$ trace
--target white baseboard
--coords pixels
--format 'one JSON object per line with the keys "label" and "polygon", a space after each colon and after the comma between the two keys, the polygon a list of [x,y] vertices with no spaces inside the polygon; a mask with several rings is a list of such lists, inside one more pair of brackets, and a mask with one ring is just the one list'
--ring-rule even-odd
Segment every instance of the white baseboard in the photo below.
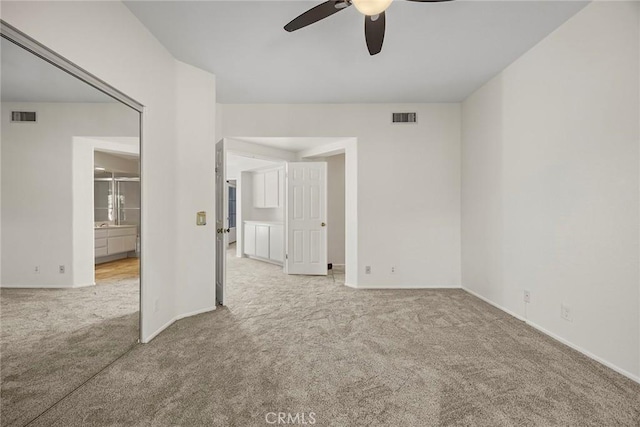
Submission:
{"label": "white baseboard", "polygon": [[526,321],[527,324],[548,336],[558,341],[579,352],[597,362],[636,382],[640,384],[640,377],[637,376],[599,357],[585,349],[584,349],[553,333],[530,321]]}
{"label": "white baseboard", "polygon": [[467,288],[462,287],[463,290],[487,303],[500,310],[523,322],[527,322],[526,318],[499,305],[477,293]]}
{"label": "white baseboard", "polygon": [[11,289],[73,289],[81,286],[74,286],[73,285],[67,286],[45,286],[39,285],[19,284],[1,284],[0,288]]}
{"label": "white baseboard", "polygon": [[163,331],[173,324],[176,320],[176,318],[173,318],[167,322],[147,337],[142,338],[141,341],[142,344],[146,344],[153,340],[153,339]]}
{"label": "white baseboard", "polygon": [[213,307],[208,307],[198,310],[191,312],[178,315],[163,325],[154,332],[149,336],[141,340],[141,343],[146,344],[153,340],[157,336],[163,331],[177,321],[185,318],[209,312],[216,310],[215,304]]}
{"label": "white baseboard", "polygon": [[207,307],[187,313],[176,316],[175,321],[183,319],[189,317],[197,315],[202,314],[216,310],[216,306],[215,305],[213,306]]}
{"label": "white baseboard", "polygon": [[74,290],[76,288],[80,288],[94,286],[97,284],[94,282],[92,282],[92,283],[76,285],[73,286]]}
{"label": "white baseboard", "polygon": [[577,351],[591,359],[603,365],[628,378],[637,383],[640,383],[640,377],[637,376],[601,358],[577,345],[576,345],[565,339],[528,320],[527,319],[508,310],[475,292],[463,287],[462,289],[474,296],[512,316],[524,322],[528,325],[537,330],[563,344]]}
{"label": "white baseboard", "polygon": [[436,286],[414,285],[401,285],[397,286],[377,285],[357,285],[345,283],[346,286],[356,289],[377,290],[418,290],[422,289],[426,290],[445,289],[461,289],[460,286]]}

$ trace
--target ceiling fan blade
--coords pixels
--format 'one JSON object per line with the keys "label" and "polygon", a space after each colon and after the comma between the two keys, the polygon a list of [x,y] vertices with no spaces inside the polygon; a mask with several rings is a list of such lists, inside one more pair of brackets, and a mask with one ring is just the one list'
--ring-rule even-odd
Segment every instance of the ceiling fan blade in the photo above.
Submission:
{"label": "ceiling fan blade", "polygon": [[365,16],[365,36],[367,45],[370,55],[377,55],[382,49],[385,33],[386,20],[384,11],[376,17],[374,16]]}
{"label": "ceiling fan blade", "polygon": [[349,7],[351,3],[345,0],[329,0],[305,12],[297,17],[287,24],[285,25],[284,29],[289,32],[297,30],[312,24],[321,20]]}

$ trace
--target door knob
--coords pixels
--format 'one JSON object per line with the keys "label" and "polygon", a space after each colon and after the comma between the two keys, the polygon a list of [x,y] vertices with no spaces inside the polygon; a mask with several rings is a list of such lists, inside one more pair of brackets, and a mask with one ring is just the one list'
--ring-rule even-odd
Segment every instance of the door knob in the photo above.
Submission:
{"label": "door knob", "polygon": [[228,228],[224,231],[227,233],[230,233],[230,228]]}
{"label": "door knob", "polygon": [[326,225],[325,222],[322,222],[321,225],[323,227],[327,226]]}
{"label": "door knob", "polygon": [[222,228],[218,228],[217,231],[218,234],[222,233],[223,228],[222,230]]}

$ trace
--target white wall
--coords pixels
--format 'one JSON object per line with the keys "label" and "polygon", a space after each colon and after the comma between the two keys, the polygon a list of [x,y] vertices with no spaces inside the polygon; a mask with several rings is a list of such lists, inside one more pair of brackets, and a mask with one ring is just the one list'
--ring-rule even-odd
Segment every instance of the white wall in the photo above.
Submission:
{"label": "white wall", "polygon": [[[203,156],[209,151],[206,139],[200,132],[209,132],[210,128],[198,127],[198,143],[194,150],[181,152],[179,161],[175,155],[181,150],[178,140],[176,94],[183,90],[186,82],[178,76],[177,63],[169,53],[121,2],[2,2],[2,19],[142,103],[146,107],[143,127],[142,164],[142,310],[142,337],[145,342],[185,312],[174,299],[184,277],[179,273],[177,250],[178,233],[194,221],[195,214],[184,216],[176,210],[175,205],[182,183],[189,183],[194,175],[206,177],[214,170],[214,159]],[[213,277],[212,259],[197,268],[192,274]],[[194,198],[199,196],[206,200],[213,196],[213,182],[206,192],[202,192],[202,185],[190,190]],[[215,108],[208,102],[197,108],[207,108],[200,112],[210,118],[215,117]],[[209,299],[209,285],[201,290],[204,301]],[[211,233],[212,225],[199,228],[199,233]],[[189,178],[177,183],[175,178],[184,174]],[[193,164],[190,170],[178,169],[186,164]],[[210,81],[203,91],[210,94]],[[201,248],[200,235],[195,246]],[[207,200],[204,205],[212,206]]]}
{"label": "white wall", "polygon": [[[2,103],[1,149],[2,153],[2,243],[2,268],[1,286],[6,287],[72,287],[92,285],[94,281],[93,270],[93,145],[89,142],[74,142],[74,136],[136,136],[139,132],[138,113],[118,103],[69,104],[61,103]],[[11,110],[38,111],[38,123],[9,123]],[[65,274],[59,274],[59,265],[65,265]],[[39,273],[35,273],[35,266],[39,266]]]}
{"label": "white wall", "polygon": [[345,154],[339,154],[326,158],[327,164],[327,226],[328,262],[340,265],[345,265]]}
{"label": "white wall", "polygon": [[[460,287],[460,104],[356,105],[221,105],[222,136],[289,137],[357,137],[358,197],[357,201],[358,227],[357,281],[354,285],[365,287]],[[419,117],[417,125],[391,125],[391,113],[395,111],[416,111]],[[364,275],[365,265],[372,265],[372,275]],[[396,275],[390,274],[391,266],[396,266]],[[383,232],[386,228],[394,232]]]}
{"label": "white wall", "polygon": [[[462,188],[463,286],[637,380],[640,373],[639,234],[639,66],[638,3],[593,2],[463,103],[463,183]],[[569,305],[574,320],[570,323],[560,318],[560,304]],[[525,289],[531,291],[531,303],[525,305],[522,294]]]}
{"label": "white wall", "polygon": [[[175,206],[177,210],[177,242],[176,253],[178,286],[174,288],[179,313],[197,313],[215,309],[215,278],[214,274],[215,246],[215,195],[214,191],[215,175],[215,134],[214,123],[216,91],[214,76],[201,70],[177,61],[177,143],[176,147],[177,169],[177,196]],[[197,211],[207,211],[207,226],[196,226],[196,215]]]}

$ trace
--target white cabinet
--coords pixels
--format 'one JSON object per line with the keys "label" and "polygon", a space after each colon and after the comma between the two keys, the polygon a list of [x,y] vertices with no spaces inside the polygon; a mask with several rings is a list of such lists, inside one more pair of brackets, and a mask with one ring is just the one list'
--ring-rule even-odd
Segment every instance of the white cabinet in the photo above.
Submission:
{"label": "white cabinet", "polygon": [[134,226],[118,226],[94,230],[94,238],[95,258],[128,252],[136,250],[137,236],[137,228]]}
{"label": "white cabinet", "polygon": [[270,170],[257,172],[253,172],[253,197],[254,207],[259,208],[275,208],[282,207],[284,203],[283,185],[284,179],[284,168],[279,168]]}
{"label": "white cabinet", "polygon": [[105,256],[108,254],[107,249],[107,229],[95,229],[94,232],[94,238],[95,258]]}
{"label": "white cabinet", "polygon": [[257,172],[253,174],[253,201],[254,207],[265,208],[265,174],[262,172]]}
{"label": "white cabinet", "polygon": [[278,264],[282,264],[284,259],[284,229],[282,223],[277,223],[253,221],[248,221],[244,223],[244,254],[249,257],[271,262]]}
{"label": "white cabinet", "polygon": [[253,224],[245,223],[244,232],[244,252],[246,255],[255,256],[256,252],[256,226]]}
{"label": "white cabinet", "polygon": [[125,251],[124,248],[124,237],[113,237],[107,239],[107,254],[110,255],[120,253]]}
{"label": "white cabinet", "polygon": [[135,234],[133,235],[124,236],[123,239],[124,250],[127,251],[135,251],[136,249],[136,245],[137,237]]}
{"label": "white cabinet", "polygon": [[271,260],[276,261],[282,263],[284,260],[284,230],[283,226],[279,225],[275,225],[270,227],[269,252]]}
{"label": "white cabinet", "polygon": [[269,246],[270,233],[269,226],[265,225],[256,225],[256,247],[255,256],[267,259],[269,258],[269,252],[270,244]]}

